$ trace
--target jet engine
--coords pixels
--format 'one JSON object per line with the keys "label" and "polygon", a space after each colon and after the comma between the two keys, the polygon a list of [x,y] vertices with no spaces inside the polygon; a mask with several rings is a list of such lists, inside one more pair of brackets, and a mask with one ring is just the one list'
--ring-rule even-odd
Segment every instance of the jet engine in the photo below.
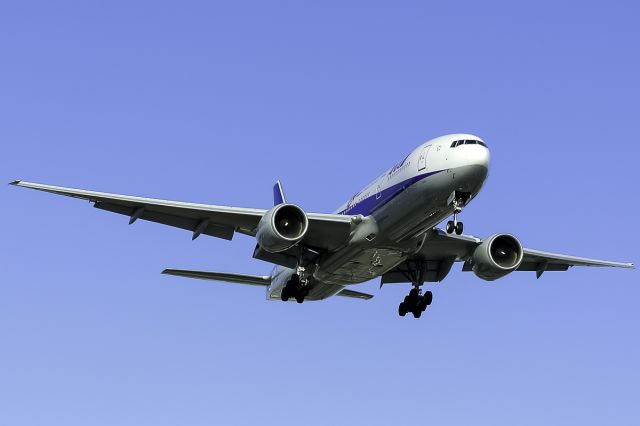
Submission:
{"label": "jet engine", "polygon": [[303,239],[308,229],[308,219],[304,211],[296,205],[283,203],[274,207],[263,216],[258,224],[257,228],[256,239],[259,245],[265,250],[272,253],[280,252],[289,249]]}
{"label": "jet engine", "polygon": [[502,277],[517,269],[520,265],[523,259],[523,248],[519,241],[513,236],[509,234],[496,234],[484,240],[475,250],[472,256],[473,272],[480,278],[484,280],[491,281]]}

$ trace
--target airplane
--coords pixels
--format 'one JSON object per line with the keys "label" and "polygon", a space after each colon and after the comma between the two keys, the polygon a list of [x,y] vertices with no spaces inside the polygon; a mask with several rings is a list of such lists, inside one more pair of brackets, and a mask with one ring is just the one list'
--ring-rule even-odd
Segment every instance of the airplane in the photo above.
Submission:
{"label": "airplane", "polygon": [[[269,209],[243,208],[162,200],[75,189],[16,180],[12,185],[88,200],[98,209],[129,216],[129,225],[141,219],[181,228],[192,232],[192,240],[204,235],[230,240],[238,233],[254,237],[257,242],[252,257],[275,265],[270,275],[257,275],[177,269],[165,269],[162,273],[176,276],[265,287],[267,300],[304,302],[338,296],[369,300],[373,295],[352,290],[352,286],[380,277],[380,287],[386,284],[407,283],[413,287],[398,307],[400,317],[410,313],[418,319],[434,299],[431,291],[422,292],[423,283],[443,281],[455,263],[462,263],[462,271],[472,271],[481,280],[494,281],[516,271],[533,271],[539,279],[546,271],[565,271],[574,266],[634,268],[634,264],[577,257],[524,248],[516,237],[507,233],[497,233],[483,239],[463,234],[464,224],[457,218],[480,191],[488,175],[491,152],[483,139],[470,134],[448,134],[423,143],[332,213],[308,213],[296,204],[287,202],[279,180],[273,188],[274,205]],[[436,226],[451,216],[443,230]]]}

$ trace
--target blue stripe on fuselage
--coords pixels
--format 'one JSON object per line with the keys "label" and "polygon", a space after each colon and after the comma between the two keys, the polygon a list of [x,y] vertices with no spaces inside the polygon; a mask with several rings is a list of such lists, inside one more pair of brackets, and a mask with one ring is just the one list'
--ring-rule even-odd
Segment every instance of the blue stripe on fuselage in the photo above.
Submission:
{"label": "blue stripe on fuselage", "polygon": [[362,214],[363,216],[367,216],[390,201],[412,185],[430,176],[434,175],[443,171],[442,169],[438,171],[430,172],[415,176],[383,190],[378,194],[374,194],[364,199],[358,203],[338,213],[338,214],[349,215],[353,215]]}

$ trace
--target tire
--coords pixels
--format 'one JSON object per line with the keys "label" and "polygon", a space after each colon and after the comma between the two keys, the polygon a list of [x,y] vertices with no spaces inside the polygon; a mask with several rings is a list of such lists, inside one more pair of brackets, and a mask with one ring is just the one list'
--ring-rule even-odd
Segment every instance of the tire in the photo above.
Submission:
{"label": "tire", "polygon": [[446,232],[450,234],[452,234],[454,231],[454,226],[453,221],[448,221],[446,227]]}
{"label": "tire", "polygon": [[433,293],[430,291],[428,291],[423,295],[426,306],[428,306],[432,303],[433,297]]}
{"label": "tire", "polygon": [[419,310],[417,309],[412,312],[415,319],[416,318],[420,318],[422,313],[422,310]]}
{"label": "tire", "polygon": [[426,309],[428,305],[427,305],[425,300],[424,297],[421,297],[416,304],[416,309],[421,310],[419,311],[424,312]]}
{"label": "tire", "polygon": [[304,302],[304,297],[305,299],[304,293],[302,293],[295,296],[296,302],[300,304]]}
{"label": "tire", "polygon": [[280,297],[283,302],[287,302],[289,299],[290,298],[288,288],[286,287],[282,289]]}
{"label": "tire", "polygon": [[295,288],[296,287],[298,286],[300,282],[300,278],[299,275],[295,274],[293,274],[290,278],[288,284]]}
{"label": "tire", "polygon": [[399,305],[398,312],[401,317],[404,317],[407,313],[409,311],[407,311],[405,302],[401,302]]}
{"label": "tire", "polygon": [[458,222],[456,226],[455,227],[455,232],[457,235],[461,235],[463,232],[464,226],[462,222]]}

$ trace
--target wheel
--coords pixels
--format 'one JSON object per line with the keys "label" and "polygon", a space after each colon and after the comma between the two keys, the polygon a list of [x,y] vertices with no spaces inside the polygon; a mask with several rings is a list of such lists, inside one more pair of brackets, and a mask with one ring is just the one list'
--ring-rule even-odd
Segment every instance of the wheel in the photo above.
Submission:
{"label": "wheel", "polygon": [[414,318],[420,318],[422,313],[422,310],[418,309],[412,311]]}
{"label": "wheel", "polygon": [[464,226],[462,222],[458,222],[456,226],[455,227],[455,232],[457,235],[461,235],[463,232]]}
{"label": "wheel", "polygon": [[419,300],[417,302],[415,306],[415,309],[419,310],[422,312],[424,312],[428,306],[424,297],[422,295]]}
{"label": "wheel", "polygon": [[454,225],[453,221],[448,221],[446,227],[446,232],[450,234],[454,232]]}
{"label": "wheel", "polygon": [[418,295],[418,290],[415,288],[413,288],[410,292],[408,296],[411,299],[415,299]]}
{"label": "wheel", "polygon": [[304,292],[300,292],[295,296],[296,302],[300,304],[304,302],[305,296]]}
{"label": "wheel", "polygon": [[286,287],[282,289],[280,298],[283,302],[287,302],[288,301],[290,297],[289,293],[289,289]]}
{"label": "wheel", "polygon": [[431,291],[428,291],[423,295],[426,306],[428,306],[432,303],[433,297],[433,295]]}
{"label": "wheel", "polygon": [[404,317],[407,313],[408,311],[405,302],[401,302],[399,305],[398,312],[401,317]]}

